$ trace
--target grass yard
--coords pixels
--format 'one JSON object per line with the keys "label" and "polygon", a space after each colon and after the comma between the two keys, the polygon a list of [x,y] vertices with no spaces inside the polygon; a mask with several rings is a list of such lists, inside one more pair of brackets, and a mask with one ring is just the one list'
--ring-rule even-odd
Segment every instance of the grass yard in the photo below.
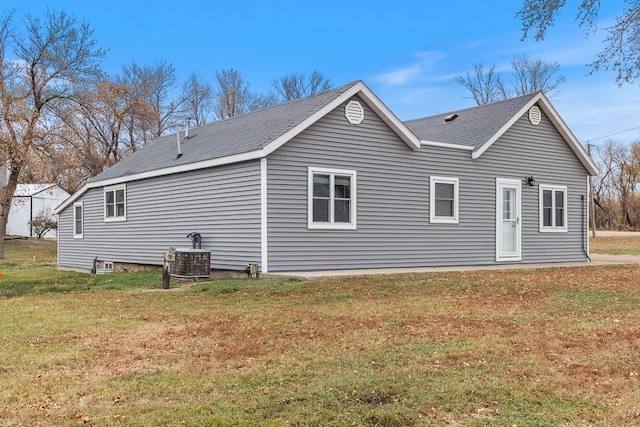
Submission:
{"label": "grass yard", "polygon": [[60,272],[54,269],[55,245],[30,246],[34,242],[9,242],[0,280],[0,426],[112,426],[240,426],[255,425],[278,426],[617,426],[640,425],[640,266],[617,266],[372,276],[306,281],[291,279],[225,280],[197,284],[183,291],[147,291],[161,286],[160,272],[99,275]]}
{"label": "grass yard", "polygon": [[596,238],[590,238],[590,248],[592,252],[600,253],[619,254],[635,254],[640,255],[640,233],[632,235],[606,236],[599,235],[596,233]]}

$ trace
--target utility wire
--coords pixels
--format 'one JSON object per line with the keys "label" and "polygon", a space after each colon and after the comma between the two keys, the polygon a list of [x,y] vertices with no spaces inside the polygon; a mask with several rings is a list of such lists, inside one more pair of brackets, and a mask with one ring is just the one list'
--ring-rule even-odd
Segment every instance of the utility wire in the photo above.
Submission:
{"label": "utility wire", "polygon": [[628,132],[634,130],[640,129],[640,126],[631,128],[621,131],[610,134],[603,136],[595,138],[585,141],[585,143],[587,143],[601,139],[607,138],[613,136]]}

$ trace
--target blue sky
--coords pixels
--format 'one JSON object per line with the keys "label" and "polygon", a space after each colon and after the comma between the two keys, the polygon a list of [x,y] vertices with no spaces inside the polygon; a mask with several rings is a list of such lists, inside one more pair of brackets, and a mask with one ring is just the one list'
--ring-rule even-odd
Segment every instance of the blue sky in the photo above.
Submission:
{"label": "blue sky", "polygon": [[559,63],[566,81],[551,101],[579,140],[602,145],[610,134],[615,141],[628,142],[640,139],[640,88],[639,84],[617,87],[613,72],[602,72],[589,76],[588,64],[600,49],[604,29],[623,6],[623,0],[607,0],[601,9],[599,32],[589,38],[577,27],[570,9],[563,13],[544,41],[522,40],[521,23],[514,17],[522,2],[515,0],[437,2],[421,1],[342,1],[306,2],[283,0],[259,1],[125,1],[117,0],[101,2],[77,1],[3,0],[4,11],[15,9],[17,19],[28,13],[41,17],[46,10],[63,11],[90,24],[101,47],[110,49],[102,68],[116,74],[122,65],[135,61],[141,65],[151,65],[162,58],[177,67],[181,79],[194,72],[213,83],[215,70],[235,68],[256,92],[270,91],[272,79],[292,72],[308,74],[316,70],[329,77],[335,86],[362,79],[400,119],[406,120],[474,106],[467,92],[453,77],[473,71],[474,63],[495,64],[501,70],[508,71],[510,60],[521,54]]}

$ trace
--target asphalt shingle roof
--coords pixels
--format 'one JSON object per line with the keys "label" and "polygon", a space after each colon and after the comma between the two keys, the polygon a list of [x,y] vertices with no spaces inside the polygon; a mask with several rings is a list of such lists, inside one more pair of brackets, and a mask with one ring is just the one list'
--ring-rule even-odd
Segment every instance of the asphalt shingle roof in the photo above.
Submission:
{"label": "asphalt shingle roof", "polygon": [[[321,94],[292,101],[233,118],[190,129],[190,138],[181,144],[182,157],[177,158],[177,147],[176,134],[163,136],[132,154],[93,178],[89,182],[97,182],[172,167],[256,151],[264,147],[295,127],[334,100],[358,82],[354,82]],[[404,122],[407,127],[421,140],[462,145],[478,148],[486,142],[526,104],[537,94],[531,94],[482,106],[464,109],[454,112],[458,115],[455,120],[448,122],[443,121],[451,112]]]}
{"label": "asphalt shingle roof", "polygon": [[177,158],[177,141],[176,134],[163,136],[146,146],[131,154],[121,161],[94,177],[88,182],[96,182],[161,169],[245,153],[261,149],[299,124],[346,91],[356,83],[355,82],[321,94],[288,102],[233,118],[190,129],[190,138],[181,144],[182,157]]}
{"label": "asphalt shingle roof", "polygon": [[[538,94],[530,94],[481,106],[474,107],[404,122],[406,126],[422,140],[427,141],[453,144],[470,146],[476,149],[480,147],[492,137],[522,108]],[[457,114],[456,119],[446,123],[444,118],[453,113]]]}

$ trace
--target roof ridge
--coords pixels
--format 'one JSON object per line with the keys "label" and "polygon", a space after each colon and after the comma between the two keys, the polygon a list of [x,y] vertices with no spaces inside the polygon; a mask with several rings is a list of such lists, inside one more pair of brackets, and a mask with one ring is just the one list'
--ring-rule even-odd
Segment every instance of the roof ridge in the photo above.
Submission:
{"label": "roof ridge", "polygon": [[[194,131],[197,129],[207,126],[211,126],[218,123],[227,123],[241,118],[245,118],[267,111],[277,108],[281,108],[285,106],[304,101],[321,96],[326,96],[327,94],[340,92],[345,90],[360,82],[362,80],[357,80],[329,90],[325,92],[315,94],[275,104],[239,115],[220,120],[214,121],[189,129]],[[172,135],[176,133],[162,135],[161,137]]]}

